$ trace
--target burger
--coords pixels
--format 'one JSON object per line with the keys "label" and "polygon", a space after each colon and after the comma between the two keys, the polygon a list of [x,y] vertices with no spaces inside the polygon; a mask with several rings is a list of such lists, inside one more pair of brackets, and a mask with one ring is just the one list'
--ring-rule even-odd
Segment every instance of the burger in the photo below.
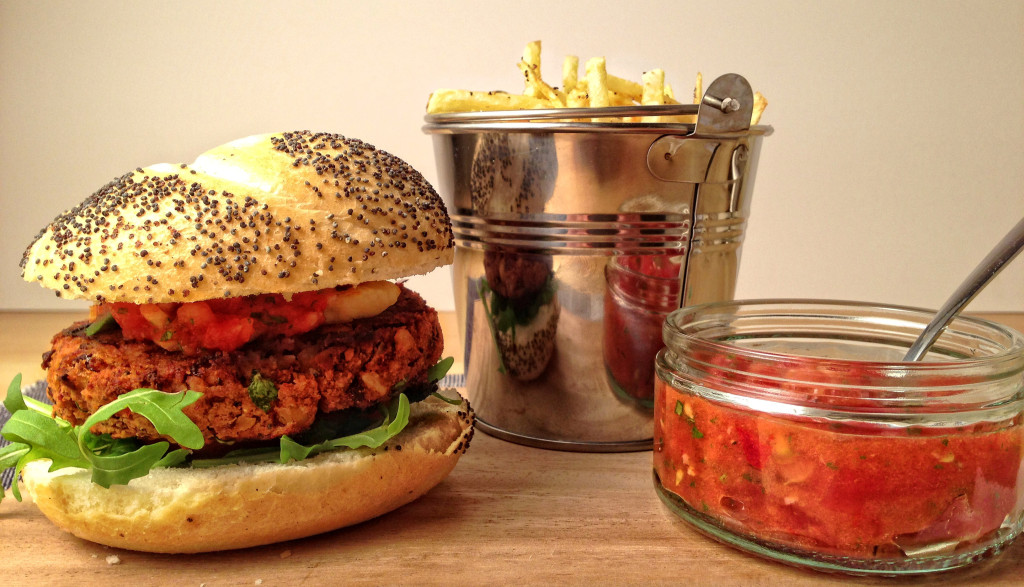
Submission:
{"label": "burger", "polygon": [[11,444],[0,451],[0,469],[15,466],[27,491],[48,519],[76,536],[110,546],[153,552],[202,552],[246,547],[304,537],[368,520],[413,501],[445,479],[467,448],[473,433],[473,412],[458,393],[437,386],[451,360],[442,360],[443,340],[437,314],[402,279],[452,263],[454,241],[445,205],[427,181],[407,163],[362,141],[338,135],[303,131],[247,137],[212,149],[189,164],[160,164],[123,174],[59,217],[39,233],[22,258],[23,278],[56,291],[58,297],[92,300],[90,318],[56,334],[43,358],[51,407],[21,396],[19,384],[12,384],[5,405],[13,414],[1,433]]}
{"label": "burger", "polygon": [[485,274],[479,285],[479,292],[499,356],[501,372],[519,381],[531,381],[542,375],[553,356],[560,306],[556,293],[551,258],[498,248],[485,251],[484,257]]}

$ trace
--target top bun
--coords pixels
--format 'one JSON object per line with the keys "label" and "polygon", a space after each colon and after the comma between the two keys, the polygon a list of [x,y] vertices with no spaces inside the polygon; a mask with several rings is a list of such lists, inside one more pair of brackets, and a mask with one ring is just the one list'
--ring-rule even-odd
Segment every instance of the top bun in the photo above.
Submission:
{"label": "top bun", "polygon": [[59,297],[109,302],[151,303],[180,302],[265,293],[285,294],[422,274],[452,262],[454,241],[447,211],[439,195],[419,173],[404,161],[361,141],[333,134],[304,131],[246,137],[209,150],[191,164],[159,164],[139,169],[115,179],[74,208],[63,213],[42,231],[22,256],[23,278],[56,290]]}

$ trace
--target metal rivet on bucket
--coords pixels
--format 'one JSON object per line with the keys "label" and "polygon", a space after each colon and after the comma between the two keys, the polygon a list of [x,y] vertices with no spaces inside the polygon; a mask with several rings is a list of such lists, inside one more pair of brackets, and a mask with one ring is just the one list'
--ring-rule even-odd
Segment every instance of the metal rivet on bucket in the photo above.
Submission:
{"label": "metal rivet on bucket", "polygon": [[710,83],[699,105],[680,105],[458,113],[427,116],[424,131],[433,135],[440,190],[449,208],[457,243],[453,275],[456,306],[465,352],[466,389],[483,431],[520,444],[565,450],[604,452],[652,448],[651,389],[645,389],[654,364],[647,347],[660,347],[660,321],[665,312],[683,305],[733,299],[741,243],[761,140],[772,128],[750,125],[753,98],[749,83],[739,75],[727,74]]}

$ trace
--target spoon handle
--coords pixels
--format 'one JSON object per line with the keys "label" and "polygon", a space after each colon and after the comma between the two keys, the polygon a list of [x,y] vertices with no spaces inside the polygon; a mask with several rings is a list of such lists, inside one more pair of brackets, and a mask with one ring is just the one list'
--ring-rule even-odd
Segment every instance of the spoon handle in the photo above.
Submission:
{"label": "spoon handle", "polygon": [[945,303],[909,349],[903,361],[917,361],[924,356],[947,325],[1000,271],[1008,263],[1024,248],[1024,218],[1022,218],[989,253],[985,258],[972,272]]}

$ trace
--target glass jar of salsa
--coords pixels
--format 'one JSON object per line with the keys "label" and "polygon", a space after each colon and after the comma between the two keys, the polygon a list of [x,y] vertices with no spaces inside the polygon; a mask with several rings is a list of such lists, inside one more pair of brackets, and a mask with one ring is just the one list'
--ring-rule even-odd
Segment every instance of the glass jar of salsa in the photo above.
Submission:
{"label": "glass jar of salsa", "polygon": [[994,323],[962,317],[952,323],[922,362],[906,363],[901,358],[932,316],[925,310],[843,302],[755,301],[717,303],[675,311],[664,323],[665,348],[657,355],[654,418],[654,479],[659,497],[679,516],[712,537],[761,556],[818,569],[865,574],[923,573],[960,567],[999,552],[1020,534],[1024,521],[1024,335]]}
{"label": "glass jar of salsa", "polygon": [[649,410],[653,407],[654,385],[654,357],[662,347],[661,330],[667,316],[680,306],[682,283],[680,278],[681,258],[676,255],[651,255],[625,255],[613,257],[607,264],[605,272],[607,286],[605,290],[603,330],[603,351],[605,368],[611,388],[620,398]]}

